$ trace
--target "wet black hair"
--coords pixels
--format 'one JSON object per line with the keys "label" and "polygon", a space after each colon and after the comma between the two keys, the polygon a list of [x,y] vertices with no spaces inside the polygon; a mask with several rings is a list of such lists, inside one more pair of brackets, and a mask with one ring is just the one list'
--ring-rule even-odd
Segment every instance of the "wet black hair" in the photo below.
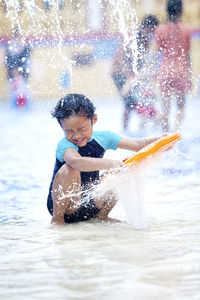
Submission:
{"label": "wet black hair", "polygon": [[149,15],[145,17],[144,18],[141,23],[140,28],[143,29],[148,27],[151,28],[156,28],[154,27],[158,26],[159,22],[157,17],[154,15]]}
{"label": "wet black hair", "polygon": [[181,16],[182,15],[183,5],[182,0],[168,0],[167,3],[167,11],[168,17],[171,22],[173,22],[177,19],[176,18]]}
{"label": "wet black hair", "polygon": [[95,112],[95,108],[92,102],[85,96],[81,94],[69,94],[59,100],[53,112],[51,112],[52,116],[57,119],[57,120],[61,126],[61,120],[67,118],[71,116],[76,115],[82,116],[92,120],[94,116]]}

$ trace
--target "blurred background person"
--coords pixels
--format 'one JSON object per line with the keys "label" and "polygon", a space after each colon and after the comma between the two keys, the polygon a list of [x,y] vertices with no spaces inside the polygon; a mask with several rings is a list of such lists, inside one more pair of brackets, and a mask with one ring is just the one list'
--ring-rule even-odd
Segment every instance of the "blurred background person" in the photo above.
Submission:
{"label": "blurred background person", "polygon": [[166,23],[159,26],[158,27],[155,32],[155,38],[158,51],[161,56],[161,60],[158,78],[161,92],[162,104],[162,124],[163,132],[168,132],[170,129],[169,118],[171,106],[171,97],[175,94],[178,109],[177,112],[175,130],[179,130],[181,124],[183,120],[186,94],[191,89],[191,71],[190,54],[191,34],[191,30],[189,26],[182,23],[181,19],[183,7],[182,0],[167,0],[167,11],[168,19]]}
{"label": "blurred background person", "polygon": [[115,55],[112,67],[112,77],[116,86],[120,93],[124,105],[123,118],[123,129],[127,129],[128,127],[131,111],[134,110],[141,116],[141,125],[144,126],[147,119],[155,119],[158,114],[153,104],[155,97],[152,87],[152,80],[154,80],[155,70],[155,59],[152,58],[152,52],[150,55],[150,44],[154,30],[158,24],[158,19],[153,15],[149,15],[144,18],[139,27],[137,34],[138,60],[137,58],[136,66],[137,70],[133,70],[133,58],[131,49],[128,46],[124,49],[122,44]]}
{"label": "blurred background person", "polygon": [[20,72],[17,68],[12,70],[12,74],[13,78],[11,82],[10,83],[10,93],[11,107],[16,108],[28,108],[28,107],[30,103],[30,92],[24,79],[21,72]]}
{"label": "blurred background person", "polygon": [[13,75],[13,70],[16,69],[21,73],[25,81],[27,81],[29,77],[30,70],[29,63],[30,62],[31,46],[29,42],[28,44],[20,33],[18,28],[13,29],[13,36],[11,40],[9,40],[6,46],[6,52],[5,61],[7,72],[7,76],[9,81],[10,81],[14,78]]}
{"label": "blurred background person", "polygon": [[11,106],[14,107],[20,107],[18,108],[24,107],[28,105],[30,99],[30,95],[27,84],[30,72],[30,66],[29,66],[31,50],[31,44],[27,43],[16,27],[13,32],[13,36],[11,40],[7,42],[6,49],[5,62],[7,73],[7,77],[9,81],[10,85],[11,101]]}
{"label": "blurred background person", "polygon": [[113,81],[119,92],[122,99],[123,104],[124,108],[123,117],[123,129],[126,130],[128,126],[128,122],[130,113],[130,111],[136,102],[135,96],[131,94],[124,96],[122,96],[122,90],[124,86],[128,79],[132,78],[133,80],[135,77],[135,73],[133,69],[133,58],[131,46],[128,43],[125,47],[122,40],[119,46],[117,51],[114,57],[112,65],[111,74]]}
{"label": "blurred background person", "polygon": [[155,51],[151,47],[151,43],[155,29],[158,26],[159,22],[157,17],[153,15],[149,15],[144,17],[142,21],[137,34],[138,54],[137,69],[137,73],[134,79],[130,78],[127,81],[122,90],[122,95],[131,94],[135,95],[136,103],[134,108],[140,116],[141,121],[139,126],[144,127],[148,120],[153,120],[155,126],[159,124],[160,118],[160,113],[156,110],[155,105],[156,99],[156,95],[154,91],[154,84],[156,80],[157,70],[157,57]]}

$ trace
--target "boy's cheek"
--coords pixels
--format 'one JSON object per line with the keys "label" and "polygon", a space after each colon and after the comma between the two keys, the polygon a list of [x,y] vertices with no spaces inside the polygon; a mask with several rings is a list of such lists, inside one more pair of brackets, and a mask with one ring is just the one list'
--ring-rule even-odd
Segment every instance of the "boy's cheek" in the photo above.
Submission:
{"label": "boy's cheek", "polygon": [[72,138],[69,134],[65,134],[65,136],[67,140],[71,140]]}

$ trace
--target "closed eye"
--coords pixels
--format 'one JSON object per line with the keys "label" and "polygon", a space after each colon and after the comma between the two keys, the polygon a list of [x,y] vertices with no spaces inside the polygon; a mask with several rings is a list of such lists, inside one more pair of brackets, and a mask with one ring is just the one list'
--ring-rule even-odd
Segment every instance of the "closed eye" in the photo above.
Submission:
{"label": "closed eye", "polygon": [[82,127],[77,129],[78,132],[81,132],[85,131],[85,127]]}
{"label": "closed eye", "polygon": [[68,134],[73,134],[73,130],[66,130],[65,132]]}

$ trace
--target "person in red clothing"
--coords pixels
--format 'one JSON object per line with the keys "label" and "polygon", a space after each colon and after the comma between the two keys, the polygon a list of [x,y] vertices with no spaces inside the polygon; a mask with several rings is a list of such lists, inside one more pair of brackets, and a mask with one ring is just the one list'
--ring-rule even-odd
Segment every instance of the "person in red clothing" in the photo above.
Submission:
{"label": "person in red clothing", "polygon": [[167,0],[167,7],[168,21],[164,24],[158,26],[155,31],[155,39],[158,51],[161,56],[161,62],[158,77],[161,92],[162,104],[162,126],[164,133],[170,130],[169,121],[169,117],[171,105],[171,98],[174,93],[175,95],[178,108],[176,120],[176,130],[178,130],[183,120],[186,94],[191,89],[191,73],[190,54],[191,34],[191,30],[189,26],[181,22],[182,11],[183,7],[182,0]]}

